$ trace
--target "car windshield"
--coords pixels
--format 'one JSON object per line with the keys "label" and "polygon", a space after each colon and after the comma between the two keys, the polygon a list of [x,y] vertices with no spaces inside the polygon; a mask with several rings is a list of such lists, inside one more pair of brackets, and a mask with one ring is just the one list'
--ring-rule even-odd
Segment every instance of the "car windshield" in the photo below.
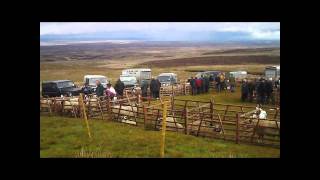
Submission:
{"label": "car windshield", "polygon": [[72,87],[74,86],[74,83],[71,81],[65,81],[63,82],[59,82],[57,83],[58,87],[59,88]]}
{"label": "car windshield", "polygon": [[99,78],[90,78],[89,81],[90,86],[91,85],[95,85],[96,84],[96,80],[99,80],[101,84],[102,83],[106,83],[106,78],[101,78],[103,77]]}
{"label": "car windshield", "polygon": [[171,77],[169,76],[159,76],[158,79],[160,82],[166,82],[171,81]]}
{"label": "car windshield", "polygon": [[135,82],[136,82],[136,78],[135,77],[127,76],[121,76],[120,79],[120,81],[125,82],[132,82],[130,81]]}

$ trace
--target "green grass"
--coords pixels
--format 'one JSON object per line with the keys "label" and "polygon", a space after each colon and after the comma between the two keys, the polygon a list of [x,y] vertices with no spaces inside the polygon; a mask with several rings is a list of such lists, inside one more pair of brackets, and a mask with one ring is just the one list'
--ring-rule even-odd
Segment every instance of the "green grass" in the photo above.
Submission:
{"label": "green grass", "polygon": [[[40,157],[109,157],[113,158],[118,157],[159,157],[160,131],[147,131],[142,128],[114,122],[98,120],[94,120],[90,121],[90,126],[92,134],[92,140],[89,139],[83,121],[79,119],[60,117],[56,117],[40,116]],[[223,157],[227,158],[232,157],[280,157],[280,150],[276,148],[258,146],[241,144],[236,144],[232,142],[191,136],[173,132],[167,132],[166,137],[166,142],[165,157]]]}

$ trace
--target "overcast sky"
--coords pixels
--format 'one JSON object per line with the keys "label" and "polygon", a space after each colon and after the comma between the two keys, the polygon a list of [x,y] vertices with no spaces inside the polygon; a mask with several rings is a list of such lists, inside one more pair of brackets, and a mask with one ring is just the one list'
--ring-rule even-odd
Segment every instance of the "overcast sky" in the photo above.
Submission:
{"label": "overcast sky", "polygon": [[280,40],[280,22],[266,23],[193,23],[175,23],[171,22],[167,23],[138,23],[113,22],[107,23],[44,23],[46,22],[40,24],[40,38],[48,36],[54,37],[55,36],[67,36],[80,37],[84,35],[89,35],[94,36],[98,34],[103,37],[108,38],[112,38],[125,39],[129,37],[156,40],[196,40],[215,39],[223,37],[229,39],[242,37],[241,38],[264,40]]}

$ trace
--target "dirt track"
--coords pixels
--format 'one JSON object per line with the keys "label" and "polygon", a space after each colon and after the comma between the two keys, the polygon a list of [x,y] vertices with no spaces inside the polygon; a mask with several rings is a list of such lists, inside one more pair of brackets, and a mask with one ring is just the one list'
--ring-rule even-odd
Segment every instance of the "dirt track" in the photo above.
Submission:
{"label": "dirt track", "polygon": [[205,65],[231,65],[252,64],[280,64],[280,56],[213,56],[209,57],[201,57],[185,58],[166,60],[155,61],[151,61],[145,62],[139,65],[145,65],[149,67],[163,67],[184,66]]}

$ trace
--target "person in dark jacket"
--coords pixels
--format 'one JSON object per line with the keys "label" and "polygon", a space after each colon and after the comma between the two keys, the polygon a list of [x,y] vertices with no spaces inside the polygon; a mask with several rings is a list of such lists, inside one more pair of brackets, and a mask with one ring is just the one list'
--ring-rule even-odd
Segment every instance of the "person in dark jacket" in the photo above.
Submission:
{"label": "person in dark jacket", "polygon": [[119,78],[118,81],[116,83],[114,88],[115,88],[117,94],[121,97],[123,96],[123,92],[125,87],[124,83],[122,81],[121,82]]}
{"label": "person in dark jacket", "polygon": [[147,97],[148,85],[147,81],[143,81],[141,87],[142,97]]}
{"label": "person in dark jacket", "polygon": [[220,75],[217,75],[215,79],[216,84],[216,88],[219,93],[221,90],[221,86]]}
{"label": "person in dark jacket", "polygon": [[255,86],[255,85],[253,81],[249,81],[248,84],[248,97],[250,103],[251,101],[252,103],[254,94]]}
{"label": "person in dark jacket", "polygon": [[273,84],[272,79],[268,79],[270,80],[265,81],[265,103],[268,104],[271,102],[269,101],[273,102],[273,96],[272,98],[273,88]]}
{"label": "person in dark jacket", "polygon": [[156,96],[156,92],[158,88],[158,84],[154,78],[152,78],[150,84],[150,90],[152,98],[156,98],[157,94]]}
{"label": "person in dark jacket", "polygon": [[196,81],[192,76],[190,82],[190,83],[192,95],[196,95]]}
{"label": "person in dark jacket", "polygon": [[98,97],[100,97],[104,95],[104,88],[99,80],[96,80],[96,86],[97,84],[96,91],[95,92]]}
{"label": "person in dark jacket", "polygon": [[258,83],[256,88],[257,94],[257,103],[260,104],[265,104],[265,86],[264,79],[261,78]]}
{"label": "person in dark jacket", "polygon": [[233,76],[229,77],[230,89],[231,92],[235,92],[236,84],[235,78],[236,77]]}
{"label": "person in dark jacket", "polygon": [[206,76],[204,77],[205,91],[207,93],[208,93],[210,84],[209,78],[210,77]]}
{"label": "person in dark jacket", "polygon": [[242,82],[241,89],[241,99],[243,103],[246,99],[247,101],[248,93],[248,85],[246,80],[245,78]]}
{"label": "person in dark jacket", "polygon": [[201,90],[201,88],[202,82],[200,78],[196,78],[195,81],[197,90],[197,94],[200,94]]}
{"label": "person in dark jacket", "polygon": [[155,94],[156,94],[156,98],[160,98],[160,92],[161,84],[159,80],[160,79],[156,79],[157,86]]}

